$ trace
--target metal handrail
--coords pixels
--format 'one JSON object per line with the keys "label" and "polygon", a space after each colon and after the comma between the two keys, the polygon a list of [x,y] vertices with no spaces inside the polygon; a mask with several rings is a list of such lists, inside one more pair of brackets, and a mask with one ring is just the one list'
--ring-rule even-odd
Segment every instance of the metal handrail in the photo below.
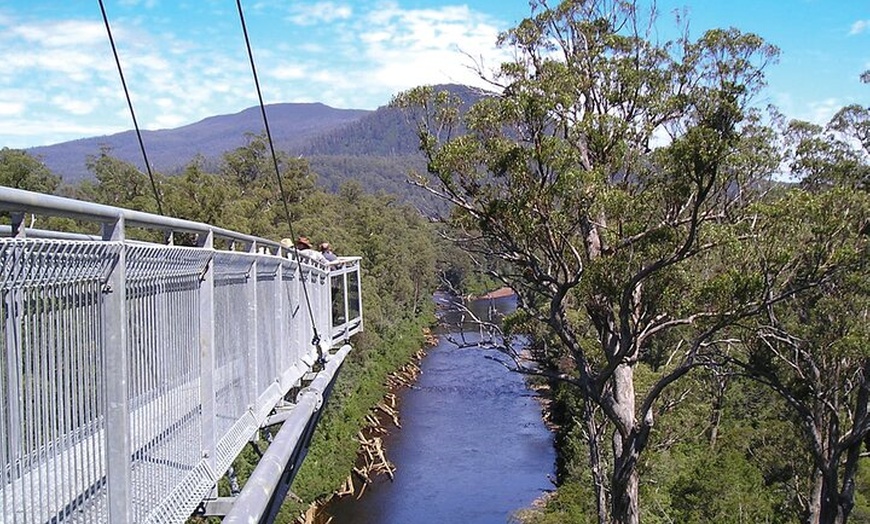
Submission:
{"label": "metal handrail", "polygon": [[121,219],[128,226],[139,227],[170,232],[180,232],[200,234],[212,233],[216,237],[279,248],[278,242],[237,232],[203,223],[89,202],[82,201],[18,189],[0,186],[0,211],[33,213],[39,215],[64,217],[94,222],[115,222]]}

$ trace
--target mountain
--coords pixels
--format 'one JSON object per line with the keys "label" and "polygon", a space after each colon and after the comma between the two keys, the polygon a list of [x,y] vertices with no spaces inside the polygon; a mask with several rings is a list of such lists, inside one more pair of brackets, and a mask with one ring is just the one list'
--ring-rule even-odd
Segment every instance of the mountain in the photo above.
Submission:
{"label": "mountain", "polygon": [[[395,194],[424,210],[431,209],[423,192],[409,187],[405,182],[410,171],[425,171],[426,164],[419,150],[416,132],[400,110],[385,106],[374,111],[334,108],[318,103],[305,104],[288,103],[268,105],[266,109],[276,149],[307,157],[322,186],[335,191],[346,179],[357,179],[366,191],[374,192],[382,191]],[[180,128],[143,132],[143,140],[153,169],[164,174],[176,174],[197,155],[202,155],[208,168],[217,166],[223,153],[245,144],[245,133],[260,133],[263,129],[260,107],[253,107],[232,115],[214,116]],[[40,158],[51,171],[62,176],[65,183],[74,184],[92,177],[85,165],[88,156],[99,154],[101,147],[109,146],[113,156],[143,168],[142,157],[135,132],[127,131],[115,135],[88,138],[29,149],[29,153]],[[470,87],[457,85],[439,85],[435,90],[447,90],[460,99],[465,107],[485,96],[485,92]]]}
{"label": "mountain", "polygon": [[[300,153],[307,156],[324,155],[376,156],[419,155],[419,140],[416,132],[399,109],[384,106],[358,120],[339,127],[313,138]],[[468,86],[448,84],[434,86],[435,91],[447,91],[458,98],[463,108],[467,108],[488,93]]]}
{"label": "mountain", "polygon": [[[192,124],[173,129],[141,132],[152,169],[172,175],[198,154],[210,159],[215,159],[225,152],[245,144],[245,133],[260,133],[264,130],[260,107],[252,107],[235,114],[210,117]],[[314,137],[360,119],[372,111],[348,109],[335,109],[320,103],[301,104],[297,103],[267,105],[266,109],[275,146],[279,150],[298,151]],[[111,147],[113,156],[143,168],[142,155],[134,130],[112,135],[88,138],[29,149],[29,153],[42,159],[46,166],[69,183],[74,184],[91,176],[84,165],[88,156],[98,154],[103,146]]]}

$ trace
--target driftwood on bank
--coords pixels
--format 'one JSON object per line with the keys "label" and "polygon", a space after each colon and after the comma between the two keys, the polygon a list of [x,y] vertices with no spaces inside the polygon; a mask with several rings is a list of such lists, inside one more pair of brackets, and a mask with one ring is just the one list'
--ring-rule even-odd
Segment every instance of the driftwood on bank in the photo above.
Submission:
{"label": "driftwood on bank", "polygon": [[[398,400],[395,393],[399,389],[413,386],[422,372],[417,363],[425,356],[427,350],[421,349],[413,355],[411,361],[395,372],[389,375],[386,381],[389,391],[383,398],[365,417],[367,426],[356,435],[360,445],[357,464],[342,484],[329,499],[313,502],[305,512],[296,520],[297,524],[313,524],[323,521],[316,520],[321,510],[332,497],[354,496],[358,499],[362,496],[366,488],[377,476],[385,474],[393,481],[396,467],[387,459],[381,436],[388,433],[388,422],[401,429],[398,408]],[[435,346],[439,340],[428,329],[423,331],[427,346]],[[325,523],[328,524],[332,520],[331,516]]]}
{"label": "driftwood on bank", "polygon": [[[386,475],[392,480],[395,474],[395,466],[387,459],[381,436],[388,433],[388,422],[397,428],[401,428],[398,409],[398,401],[395,391],[403,387],[410,387],[416,382],[421,372],[417,362],[425,356],[425,350],[421,350],[414,355],[414,360],[404,366],[388,377],[387,384],[390,390],[365,418],[369,426],[357,433],[357,439],[360,443],[360,450],[358,454],[358,463],[341,488],[335,492],[333,496],[343,496],[352,495],[359,498],[367,485],[380,475]],[[427,341],[431,344],[434,339],[431,334],[427,332]],[[360,487],[355,486],[359,481]]]}

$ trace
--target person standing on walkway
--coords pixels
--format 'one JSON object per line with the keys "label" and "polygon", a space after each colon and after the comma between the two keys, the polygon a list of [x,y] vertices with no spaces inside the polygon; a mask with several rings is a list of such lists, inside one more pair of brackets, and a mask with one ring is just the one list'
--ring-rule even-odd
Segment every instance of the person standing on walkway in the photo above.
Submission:
{"label": "person standing on walkway", "polygon": [[322,242],[319,247],[321,253],[327,261],[333,262],[338,258],[331,249],[331,245],[327,242]]}

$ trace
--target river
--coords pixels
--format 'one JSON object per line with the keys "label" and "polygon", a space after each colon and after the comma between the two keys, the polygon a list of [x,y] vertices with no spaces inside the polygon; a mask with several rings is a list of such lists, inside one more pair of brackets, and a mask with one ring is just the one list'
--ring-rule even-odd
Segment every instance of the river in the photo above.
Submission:
{"label": "river", "polygon": [[[553,474],[555,458],[551,434],[542,422],[540,404],[525,384],[524,377],[485,357],[487,350],[458,348],[441,335],[439,344],[431,349],[421,363],[422,372],[416,385],[399,393],[401,427],[384,438],[387,455],[397,468],[393,482],[385,476],[368,486],[360,499],[346,497],[331,503],[326,509],[334,524],[424,524],[449,523],[482,524],[511,522],[515,511],[527,507],[545,491],[553,487],[548,477]],[[515,307],[515,298],[507,297],[494,301],[499,310]]]}

